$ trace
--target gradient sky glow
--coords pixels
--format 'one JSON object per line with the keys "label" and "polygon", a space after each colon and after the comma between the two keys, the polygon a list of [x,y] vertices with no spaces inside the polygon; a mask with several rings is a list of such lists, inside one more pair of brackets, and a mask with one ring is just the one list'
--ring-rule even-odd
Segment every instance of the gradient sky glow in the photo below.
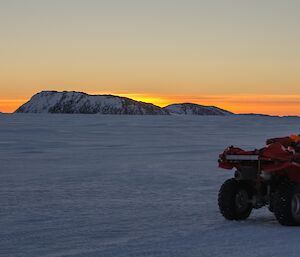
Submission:
{"label": "gradient sky glow", "polygon": [[275,0],[220,0],[216,1],[186,0],[154,0],[150,1],[138,0],[0,0],[0,30],[1,34],[0,47],[0,111],[12,111],[36,92],[43,90],[76,90],[91,93],[115,93],[134,97],[140,100],[150,100],[159,105],[167,104],[173,101],[180,102],[192,101],[204,104],[212,104],[238,112],[258,112],[263,113],[300,115],[300,32],[300,1],[292,0],[279,1]]}

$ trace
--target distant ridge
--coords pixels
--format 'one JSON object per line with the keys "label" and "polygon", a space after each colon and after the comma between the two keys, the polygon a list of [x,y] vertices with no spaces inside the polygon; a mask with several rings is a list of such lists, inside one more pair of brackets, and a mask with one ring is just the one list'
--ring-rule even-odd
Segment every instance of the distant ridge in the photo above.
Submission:
{"label": "distant ridge", "polygon": [[191,103],[175,104],[169,105],[163,108],[160,107],[153,104],[134,100],[129,98],[111,95],[90,95],[82,92],[68,91],[59,92],[57,91],[41,91],[33,96],[29,101],[18,108],[15,112],[18,113],[59,113],[102,114],[116,114],[139,115],[229,115],[234,113],[212,106],[205,106]]}
{"label": "distant ridge", "polygon": [[274,115],[266,114],[250,113],[242,113],[237,115],[242,116],[252,116],[256,117],[254,116],[259,117],[272,117],[287,118],[299,118],[300,116],[298,115]]}
{"label": "distant ridge", "polygon": [[168,110],[170,114],[185,115],[221,115],[221,116],[234,114],[230,112],[214,106],[205,106],[197,104],[191,103],[183,103],[181,104],[172,104],[165,107],[163,108],[167,110]]}
{"label": "distant ridge", "polygon": [[247,116],[254,116],[269,117],[279,117],[275,115],[264,114],[254,113],[242,113],[238,115]]}

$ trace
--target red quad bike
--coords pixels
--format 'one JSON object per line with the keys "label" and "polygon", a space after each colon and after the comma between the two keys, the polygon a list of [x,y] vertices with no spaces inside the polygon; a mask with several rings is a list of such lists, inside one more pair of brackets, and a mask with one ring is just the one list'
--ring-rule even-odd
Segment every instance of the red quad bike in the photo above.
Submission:
{"label": "red quad bike", "polygon": [[288,226],[300,226],[300,138],[297,134],[289,137],[268,139],[266,147],[259,150],[247,151],[232,146],[227,148],[219,157],[219,167],[226,169],[236,169],[234,178],[229,179],[223,183],[220,189],[218,197],[218,203],[220,211],[225,218],[229,220],[243,220],[248,218],[253,208],[257,209],[267,205],[269,209],[273,213],[280,224]]}

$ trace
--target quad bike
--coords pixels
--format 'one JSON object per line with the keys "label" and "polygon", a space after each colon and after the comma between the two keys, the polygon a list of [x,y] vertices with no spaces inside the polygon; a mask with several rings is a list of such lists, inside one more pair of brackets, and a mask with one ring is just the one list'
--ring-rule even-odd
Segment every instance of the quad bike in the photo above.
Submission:
{"label": "quad bike", "polygon": [[219,167],[226,169],[236,169],[234,178],[229,179],[223,183],[220,189],[218,197],[218,203],[220,211],[225,218],[229,220],[243,220],[248,218],[253,208],[257,209],[267,205],[269,209],[273,213],[280,224],[288,226],[300,226],[300,138],[297,134],[289,137],[268,139],[265,147],[259,150],[247,151],[232,146],[227,148],[219,157]]}

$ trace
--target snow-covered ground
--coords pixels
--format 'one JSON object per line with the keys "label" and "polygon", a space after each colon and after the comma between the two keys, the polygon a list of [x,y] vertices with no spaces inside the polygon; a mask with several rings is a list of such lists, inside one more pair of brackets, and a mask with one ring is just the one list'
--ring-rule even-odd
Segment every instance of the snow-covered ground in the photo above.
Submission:
{"label": "snow-covered ground", "polygon": [[265,209],[255,211],[248,220],[240,222],[231,222],[224,220],[217,210],[217,192],[222,182],[233,175],[232,171],[217,169],[217,155],[227,146],[232,144],[251,149],[262,147],[266,138],[288,135],[300,131],[300,118],[249,117],[229,116],[224,117],[180,116],[128,116],[20,114],[8,115],[0,114],[0,257],[66,256],[135,257],[198,257],[223,256],[234,257],[299,256],[300,252],[299,237],[300,227],[284,227],[278,224],[272,214]]}

